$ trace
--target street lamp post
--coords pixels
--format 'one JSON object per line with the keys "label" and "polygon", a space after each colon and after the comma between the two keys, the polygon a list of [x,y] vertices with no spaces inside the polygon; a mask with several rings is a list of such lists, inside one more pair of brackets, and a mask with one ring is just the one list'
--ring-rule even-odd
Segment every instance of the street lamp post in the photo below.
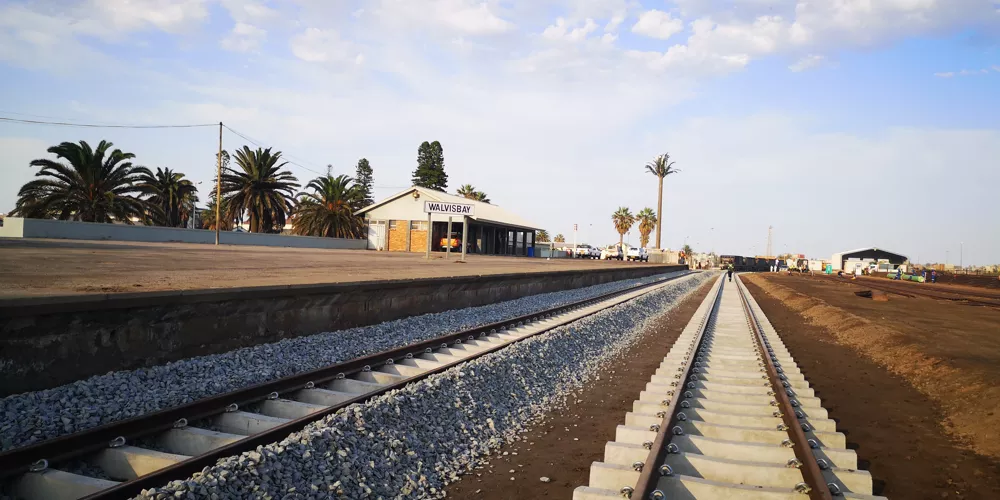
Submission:
{"label": "street lamp post", "polygon": [[964,242],[960,242],[960,269],[964,269]]}

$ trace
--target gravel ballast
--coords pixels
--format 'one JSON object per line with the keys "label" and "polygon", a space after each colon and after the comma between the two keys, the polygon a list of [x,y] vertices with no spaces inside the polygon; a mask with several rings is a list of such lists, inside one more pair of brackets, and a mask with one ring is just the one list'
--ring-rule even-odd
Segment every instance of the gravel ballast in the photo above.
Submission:
{"label": "gravel ballast", "polygon": [[608,362],[640,339],[648,323],[671,309],[714,274],[698,273],[621,305],[507,347],[360,404],[353,405],[312,424],[282,440],[236,456],[225,458],[190,478],[144,492],[139,498],[281,498],[285,499],[354,498],[438,498],[444,496],[443,487],[474,471],[503,445],[517,440],[531,425],[544,419],[546,413],[565,406],[582,386],[603,372]]}
{"label": "gravel ballast", "polygon": [[192,358],[154,367],[108,373],[50,389],[0,398],[0,452],[105,424],[134,417],[301,372],[403,346],[408,344],[595,296],[678,274],[669,273],[640,279],[625,280],[577,289],[536,295],[489,305],[429,314],[368,326],[306,336],[236,350],[226,353]]}

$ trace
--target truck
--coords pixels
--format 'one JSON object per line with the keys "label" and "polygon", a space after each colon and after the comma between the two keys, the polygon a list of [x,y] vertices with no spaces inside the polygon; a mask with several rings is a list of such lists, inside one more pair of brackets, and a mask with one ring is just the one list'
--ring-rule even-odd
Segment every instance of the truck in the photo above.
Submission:
{"label": "truck", "polygon": [[635,261],[648,262],[649,255],[646,249],[642,247],[632,247],[627,250],[626,255],[626,260],[631,261]]}
{"label": "truck", "polygon": [[588,244],[580,244],[576,246],[576,247],[572,255],[575,258],[592,258],[592,247]]}

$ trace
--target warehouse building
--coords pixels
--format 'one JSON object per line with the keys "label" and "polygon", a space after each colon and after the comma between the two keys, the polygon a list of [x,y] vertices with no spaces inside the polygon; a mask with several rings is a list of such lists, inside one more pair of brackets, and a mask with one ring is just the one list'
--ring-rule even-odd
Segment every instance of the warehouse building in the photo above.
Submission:
{"label": "warehouse building", "polygon": [[[368,249],[382,251],[425,252],[427,247],[428,227],[428,217],[424,210],[424,201],[475,205],[474,215],[467,216],[469,234],[466,240],[467,252],[471,254],[520,256],[535,255],[535,237],[539,227],[495,205],[466,198],[431,189],[414,186],[358,211],[365,218],[368,228]],[[448,215],[432,214],[430,233],[433,251],[444,251],[449,240],[446,236]],[[463,216],[452,216],[452,240],[462,241]],[[460,246],[452,251],[462,251]]]}
{"label": "warehouse building", "polygon": [[866,267],[873,263],[879,265],[879,271],[884,272],[894,271],[898,267],[903,264],[909,259],[904,255],[883,249],[872,247],[836,253],[832,256],[831,261],[834,271],[842,270],[848,272],[853,272],[856,266]]}

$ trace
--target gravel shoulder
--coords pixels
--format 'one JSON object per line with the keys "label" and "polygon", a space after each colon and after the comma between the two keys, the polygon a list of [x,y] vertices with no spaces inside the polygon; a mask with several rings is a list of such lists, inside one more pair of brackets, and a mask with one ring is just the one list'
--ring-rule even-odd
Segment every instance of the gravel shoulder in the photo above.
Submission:
{"label": "gravel shoulder", "polygon": [[0,450],[6,450],[174,406],[282,377],[481,325],[596,296],[680,273],[669,273],[664,275],[621,281],[566,291],[535,295],[489,305],[418,316],[374,325],[294,338],[219,354],[192,358],[154,367],[108,373],[50,389],[9,396],[0,400]]}
{"label": "gravel shoulder", "polygon": [[349,407],[313,424],[281,441],[238,456],[227,458],[191,477],[144,493],[142,498],[193,497],[246,498],[442,498],[446,487],[463,476],[482,470],[485,462],[505,444],[528,439],[528,429],[542,424],[546,415],[568,407],[582,389],[603,372],[608,362],[634,345],[655,319],[668,312],[712,275],[698,272],[631,301],[538,336],[530,338],[361,404]]}
{"label": "gravel shoulder", "polygon": [[583,259],[552,259],[469,255],[466,263],[459,263],[457,254],[449,261],[437,252],[429,262],[419,253],[238,246],[221,246],[175,243],[150,243],[0,238],[0,298],[222,288],[279,285],[312,284],[405,279],[616,268],[644,264]]}
{"label": "gravel shoulder", "polygon": [[[641,339],[626,350],[605,362],[610,369],[588,383],[566,408],[547,415],[543,424],[531,428],[521,440],[503,448],[508,454],[499,453],[482,469],[473,474],[465,475],[460,482],[450,485],[446,490],[448,496],[458,498],[505,499],[548,498],[571,498],[576,487],[588,482],[591,462],[603,460],[605,443],[614,440],[616,426],[622,423],[623,414],[632,410],[632,402],[646,384],[713,285],[710,279],[702,284],[667,313],[653,320],[641,334]],[[542,477],[548,478],[550,482],[541,482]]]}
{"label": "gravel shoulder", "polygon": [[1000,498],[1000,465],[994,444],[997,423],[995,385],[988,385],[980,368],[991,365],[993,371],[1000,369],[992,350],[997,338],[981,339],[989,333],[976,328],[984,320],[967,314],[992,314],[990,310],[924,299],[891,298],[889,302],[876,302],[854,296],[859,287],[798,277],[757,274],[744,280],[826,407],[876,481],[876,493],[893,498]]}

